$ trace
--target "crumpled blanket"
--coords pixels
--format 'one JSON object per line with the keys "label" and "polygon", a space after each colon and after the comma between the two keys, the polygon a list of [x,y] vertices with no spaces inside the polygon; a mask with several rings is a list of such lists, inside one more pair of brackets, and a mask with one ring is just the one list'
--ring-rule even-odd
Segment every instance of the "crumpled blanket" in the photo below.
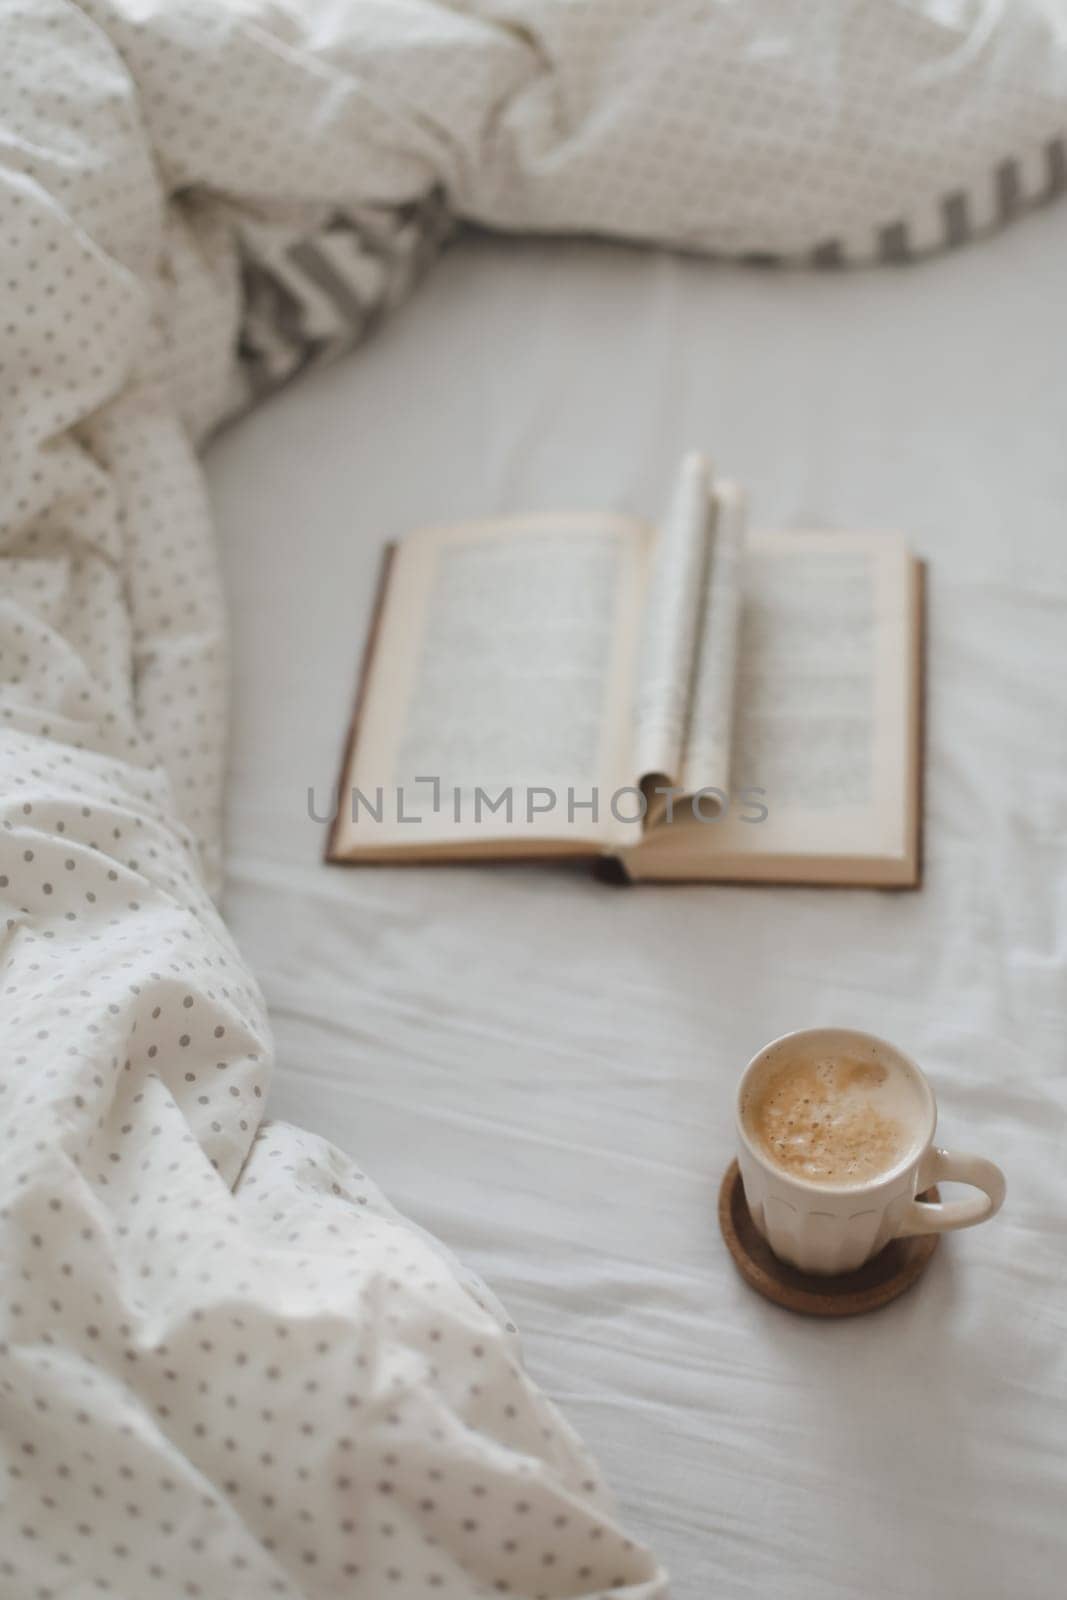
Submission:
{"label": "crumpled blanket", "polygon": [[2,909],[0,1304],[0,1592],[5,1597],[156,1596],[658,1596],[666,1581],[652,1556],[629,1540],[583,1447],[524,1371],[517,1333],[489,1291],[390,1207],[362,1171],[324,1140],[263,1119],[272,1045],[260,995],[215,908],[225,725],[225,617],[196,449],[217,425],[302,369],[351,345],[402,297],[459,219],[503,229],[586,230],[780,262],[902,261],[1009,220],[1067,183],[1067,18],[1052,3],[947,7],[932,0],[814,0],[809,4],[609,0],[314,0],[289,6],[267,0],[0,0],[0,751],[0,894]]}

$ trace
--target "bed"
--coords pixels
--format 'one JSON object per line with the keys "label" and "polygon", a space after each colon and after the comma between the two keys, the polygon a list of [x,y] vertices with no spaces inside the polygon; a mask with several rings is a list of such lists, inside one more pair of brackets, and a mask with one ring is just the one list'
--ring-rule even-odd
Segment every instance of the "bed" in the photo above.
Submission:
{"label": "bed", "polygon": [[[788,1595],[794,1600],[933,1600],[940,1595],[1054,1600],[1065,1565],[1067,1322],[1062,1206],[1067,935],[1063,841],[1067,819],[1066,341],[1061,306],[1067,212],[1054,207],[976,249],[906,270],[823,276],[744,269],[604,244],[463,239],[419,294],[359,355],[285,393],[214,445],[206,462],[235,634],[225,913],[264,987],[279,1042],[271,1109],[356,1151],[395,1202],[485,1276],[520,1324],[529,1366],[598,1454],[627,1518],[669,1567],[677,1600]],[[332,786],[383,541],[429,520],[531,508],[609,507],[655,515],[682,448],[694,444],[749,487],[757,526],[899,527],[931,563],[925,884],[920,892],[616,888],[565,868],[324,868],[322,826],[308,817]],[[1009,1202],[993,1225],[946,1239],[920,1286],[894,1306],[847,1324],[812,1323],[760,1302],[736,1277],[715,1227],[716,1185],[731,1153],[731,1088],[749,1055],[777,1032],[826,1021],[870,1027],[911,1050],[935,1080],[943,1142],[992,1154],[1008,1172]]]}
{"label": "bed", "polygon": [[[1067,180],[1067,27],[1052,0],[971,8],[924,0],[824,0],[800,13],[775,1],[511,0],[13,0],[0,7],[0,200],[5,308],[0,333],[0,1577],[2,1600],[81,1595],[299,1600],[663,1600],[670,1566],[676,1595],[1054,1595],[1063,1565],[1065,1314],[1061,1222],[1065,812],[1062,268]],[[929,560],[931,575],[926,884],[918,895],[610,888],[573,869],[343,871],[322,866],[323,824],[382,542],[424,520],[546,506],[658,512],[680,453],[692,444],[749,487],[760,525],[898,526]],[[749,1295],[729,1268],[713,1222],[734,1078],[753,1049],[780,1030],[819,1021],[867,1024],[913,1051],[939,1086],[945,1142],[984,1149],[1007,1167],[1010,1200],[995,1225],[945,1243],[920,1288],[876,1318],[833,1328],[792,1320]]]}

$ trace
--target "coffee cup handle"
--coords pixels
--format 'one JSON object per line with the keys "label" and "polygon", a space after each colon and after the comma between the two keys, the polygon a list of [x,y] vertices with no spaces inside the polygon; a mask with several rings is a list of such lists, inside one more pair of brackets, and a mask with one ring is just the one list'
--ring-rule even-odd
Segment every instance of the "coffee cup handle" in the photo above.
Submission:
{"label": "coffee cup handle", "polygon": [[1006,1191],[1005,1175],[995,1163],[980,1156],[952,1152],[932,1145],[920,1164],[917,1187],[919,1193],[942,1180],[973,1185],[982,1193],[958,1201],[942,1202],[911,1201],[897,1230],[898,1236],[921,1235],[968,1227],[984,1221],[996,1214],[1003,1203]]}

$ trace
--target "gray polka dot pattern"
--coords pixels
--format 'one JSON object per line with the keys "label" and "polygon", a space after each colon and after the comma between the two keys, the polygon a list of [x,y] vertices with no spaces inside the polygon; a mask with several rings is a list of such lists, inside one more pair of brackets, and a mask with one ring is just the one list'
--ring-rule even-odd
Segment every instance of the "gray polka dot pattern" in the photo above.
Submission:
{"label": "gray polka dot pattern", "polygon": [[321,1139],[262,1120],[273,1047],[259,992],[214,908],[224,731],[225,631],[218,574],[195,447],[224,417],[364,333],[406,293],[459,216],[506,228],[595,230],[774,259],[904,259],[1007,218],[1063,185],[1067,66],[1038,5],[1021,5],[970,38],[932,2],[789,6],[520,0],[515,4],[220,4],[212,0],[5,0],[0,10],[0,206],[3,306],[0,316],[0,993],[0,1261],[0,1594],[7,1597],[431,1596],[656,1596],[665,1582],[653,1558],[626,1537],[586,1451],[524,1372],[517,1336],[499,1305],[436,1244],[396,1215],[361,1170]]}

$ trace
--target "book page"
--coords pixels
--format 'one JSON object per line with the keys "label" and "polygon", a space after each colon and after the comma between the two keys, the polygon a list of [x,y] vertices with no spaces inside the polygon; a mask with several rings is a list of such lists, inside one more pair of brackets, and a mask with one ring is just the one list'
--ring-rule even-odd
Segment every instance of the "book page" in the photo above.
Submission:
{"label": "book page", "polygon": [[745,506],[741,491],[733,484],[721,482],[715,484],[709,574],[704,589],[680,783],[687,794],[720,794],[728,798],[741,612],[741,565],[745,534]]}
{"label": "book page", "polygon": [[486,846],[495,840],[584,842],[630,838],[635,824],[620,822],[610,807],[614,790],[632,782],[628,722],[639,609],[650,533],[643,525],[612,517],[532,517],[424,531],[401,544],[389,587],[364,715],[341,804],[349,813],[339,825],[339,854],[394,845],[417,852],[428,844]]}
{"label": "book page", "polygon": [[700,621],[708,575],[708,541],[711,504],[709,464],[701,454],[691,454],[683,461],[668,512],[654,550],[645,605],[637,682],[634,699],[634,763],[639,782],[651,789],[664,782],[675,783],[682,766]]}
{"label": "book page", "polygon": [[836,812],[872,809],[875,804],[875,691],[876,687],[875,570],[869,550],[754,551],[749,566],[737,684],[735,774],[738,787],[761,787],[779,811]]}
{"label": "book page", "polygon": [[735,708],[730,760],[730,803],[718,818],[705,806],[699,817],[678,804],[673,825],[652,831],[634,853],[637,876],[788,878],[828,881],[914,881],[918,758],[919,611],[917,565],[902,541],[890,535],[786,534],[756,536],[745,550]]}

